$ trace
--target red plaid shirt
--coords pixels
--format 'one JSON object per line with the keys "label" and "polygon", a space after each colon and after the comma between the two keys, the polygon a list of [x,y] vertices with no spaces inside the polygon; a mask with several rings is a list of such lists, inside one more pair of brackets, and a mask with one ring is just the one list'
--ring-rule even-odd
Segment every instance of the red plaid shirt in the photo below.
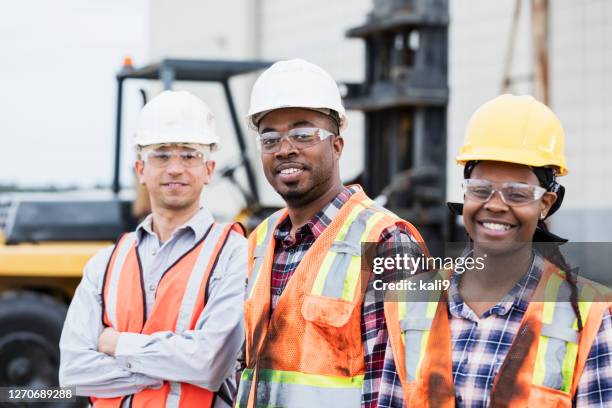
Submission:
{"label": "red plaid shirt", "polygon": [[[340,209],[360,187],[345,187],[332,201],[303,226],[297,229],[295,237],[291,237],[290,233],[292,225],[289,218],[282,222],[274,232],[276,243],[271,279],[271,291],[272,309],[276,306],[277,302],[293,273],[309,248],[336,216]],[[379,391],[385,358],[392,358],[390,350],[386,350],[388,335],[385,322],[382,294],[372,288],[373,274],[364,299],[361,323],[361,335],[364,347],[366,372],[362,393],[362,408],[373,408],[377,406]],[[407,253],[414,250],[416,240],[401,223],[388,228],[381,234],[378,242],[385,245],[380,245],[376,256],[385,257],[392,257],[396,253]]]}

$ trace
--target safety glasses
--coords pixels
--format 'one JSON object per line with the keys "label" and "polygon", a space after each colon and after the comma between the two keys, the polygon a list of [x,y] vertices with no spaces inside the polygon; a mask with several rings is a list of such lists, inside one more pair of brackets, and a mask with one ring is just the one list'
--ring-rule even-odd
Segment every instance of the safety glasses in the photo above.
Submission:
{"label": "safety glasses", "polygon": [[492,197],[495,192],[499,193],[503,202],[509,206],[519,206],[528,204],[538,200],[543,196],[547,190],[539,186],[529,184],[514,182],[508,182],[499,184],[483,179],[465,179],[462,184],[463,191],[466,198],[479,202],[484,203],[488,202]]}
{"label": "safety glasses", "polygon": [[266,132],[257,136],[258,147],[262,153],[269,154],[277,153],[280,149],[284,139],[294,148],[300,150],[314,146],[329,137],[336,134],[320,128],[294,128],[287,132]]}
{"label": "safety glasses", "polygon": [[192,149],[182,149],[178,150],[174,149],[163,149],[158,150],[142,151],[141,157],[144,162],[154,167],[163,168],[167,167],[171,162],[173,157],[177,157],[180,164],[183,166],[188,168],[200,166],[208,160],[206,152]]}

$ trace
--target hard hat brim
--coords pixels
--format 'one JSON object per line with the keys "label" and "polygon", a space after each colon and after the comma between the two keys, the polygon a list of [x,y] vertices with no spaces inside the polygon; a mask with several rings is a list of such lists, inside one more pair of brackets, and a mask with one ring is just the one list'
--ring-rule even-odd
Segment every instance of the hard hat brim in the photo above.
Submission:
{"label": "hard hat brim", "polygon": [[211,152],[219,151],[223,147],[217,142],[203,143],[200,141],[179,141],[144,141],[135,145],[142,148],[145,147],[155,145],[171,144],[192,145],[200,145],[209,146]]}
{"label": "hard hat brim", "polygon": [[456,158],[456,162],[460,165],[464,166],[468,161],[494,161],[512,163],[525,165],[533,167],[553,167],[557,168],[557,176],[563,176],[568,174],[568,170],[565,163],[556,163],[554,159],[546,160],[543,157],[542,152],[539,153],[527,150],[505,149],[487,149],[479,148],[477,152],[468,154],[464,153],[460,153]]}
{"label": "hard hat brim", "polygon": [[315,111],[331,117],[331,111],[334,111],[338,116],[340,121],[339,126],[340,134],[347,128],[348,122],[346,116],[344,112],[339,112],[333,109],[329,108],[325,108],[305,106],[283,106],[281,107],[276,107],[259,111],[245,115],[245,117],[248,121],[248,125],[254,130],[258,129],[259,122],[269,113],[275,110],[281,109],[294,108],[305,109]]}

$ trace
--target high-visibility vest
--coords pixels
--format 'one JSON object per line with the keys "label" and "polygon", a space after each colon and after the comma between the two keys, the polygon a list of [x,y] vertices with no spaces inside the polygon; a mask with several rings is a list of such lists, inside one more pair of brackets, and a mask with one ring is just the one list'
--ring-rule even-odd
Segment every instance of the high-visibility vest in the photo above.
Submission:
{"label": "high-visibility vest", "polygon": [[[578,332],[576,315],[570,303],[562,300],[569,299],[571,288],[562,271],[546,261],[543,273],[532,299],[547,300],[530,302],[507,356],[495,378],[491,392],[490,405],[497,407],[570,407],[590,350],[599,329],[605,311],[610,309],[610,302],[605,300],[605,294],[595,285],[583,280],[579,280],[579,309],[584,323],[582,331]],[[409,407],[435,407],[450,408],[455,406],[455,397],[453,383],[451,337],[446,292],[432,292],[428,302],[385,302],[385,314],[397,372],[403,388],[405,405]]]}
{"label": "high-visibility vest", "polygon": [[[215,269],[224,266],[217,263],[231,232],[235,231],[244,236],[244,231],[239,224],[224,225],[213,223],[200,241],[196,244],[163,273],[156,290],[154,307],[147,314],[143,284],[142,269],[136,246],[136,236],[134,232],[121,236],[112,253],[105,273],[103,287],[102,319],[104,326],[114,328],[120,332],[151,334],[162,331],[170,331],[180,334],[188,330],[193,330],[205,306],[208,282]],[[189,384],[165,381],[160,389],[146,389],[132,396],[130,407],[141,408],[191,408],[210,407],[213,401],[214,393],[209,390]],[[91,398],[95,408],[118,408],[129,396],[113,398]]]}
{"label": "high-visibility vest", "polygon": [[369,276],[369,268],[361,262],[361,242],[377,243],[383,230],[395,224],[403,223],[418,241],[422,242],[420,235],[412,225],[377,205],[359,189],[342,207],[331,223],[311,246],[296,269],[271,314],[271,272],[275,249],[274,229],[289,215],[286,210],[279,211],[261,223],[249,238],[249,276],[245,306],[246,352],[246,368],[242,375],[236,407],[270,406],[279,407],[319,407],[332,405],[337,408],[360,406],[361,394],[365,371],[364,354],[361,336],[361,312],[363,298]]}

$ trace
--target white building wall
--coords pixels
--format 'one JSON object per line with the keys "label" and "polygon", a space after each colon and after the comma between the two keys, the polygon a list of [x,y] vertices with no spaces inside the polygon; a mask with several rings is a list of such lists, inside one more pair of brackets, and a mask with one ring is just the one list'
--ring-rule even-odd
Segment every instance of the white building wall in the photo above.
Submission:
{"label": "white building wall", "polygon": [[612,82],[612,2],[601,0],[590,0],[577,2],[569,0],[553,1],[551,59],[552,107],[560,116],[565,128],[567,139],[566,151],[571,171],[567,178],[568,200],[567,211],[559,213],[559,220],[554,226],[577,240],[590,241],[612,241],[612,189],[612,168],[609,164],[612,156],[612,123],[612,101],[610,97]]}
{"label": "white building wall", "polygon": [[[550,79],[551,107],[560,117],[566,133],[566,153],[570,174],[560,179],[568,191],[562,209],[551,220],[553,230],[574,240],[592,241],[612,239],[612,191],[608,188],[612,174],[612,168],[607,164],[612,153],[612,140],[609,136],[611,128],[608,118],[612,117],[612,102],[608,96],[612,85],[612,46],[608,44],[612,34],[612,3],[608,1],[588,0],[584,1],[556,0],[550,2]],[[451,199],[458,200],[461,196],[459,186],[462,171],[452,161],[462,142],[464,128],[470,115],[479,105],[499,92],[505,54],[509,36],[514,4],[513,0],[488,1],[484,0],[471,1],[467,8],[465,2],[451,0],[450,55],[449,79],[451,92],[448,119],[449,131],[448,162],[449,168],[448,191]],[[531,72],[531,47],[529,43],[529,2],[523,1],[523,12],[519,29],[520,34],[513,69],[514,74],[527,74]],[[518,86],[514,93],[532,92],[531,84],[523,83]]]}
{"label": "white building wall", "polygon": [[568,158],[571,173],[567,178],[567,186],[572,192],[568,202],[570,207],[580,207],[588,209],[595,209],[612,206],[612,191],[604,186],[612,179],[612,167],[608,165],[612,151],[611,125],[612,101],[609,96],[612,89],[612,46],[610,42],[612,35],[612,2],[593,0],[579,2],[562,0],[553,3],[552,16],[551,73],[552,95],[551,105],[561,118],[565,128],[567,139],[566,153]]}
{"label": "white building wall", "polygon": [[15,2],[3,2],[0,14],[0,88],[2,92],[0,99],[0,170],[0,184],[13,183],[21,187],[39,187],[49,185],[91,187],[95,185],[110,185],[112,174],[116,91],[115,74],[128,54],[136,60],[145,60],[147,55],[149,22],[149,4],[147,0],[106,0],[61,0],[51,1],[24,0]]}

